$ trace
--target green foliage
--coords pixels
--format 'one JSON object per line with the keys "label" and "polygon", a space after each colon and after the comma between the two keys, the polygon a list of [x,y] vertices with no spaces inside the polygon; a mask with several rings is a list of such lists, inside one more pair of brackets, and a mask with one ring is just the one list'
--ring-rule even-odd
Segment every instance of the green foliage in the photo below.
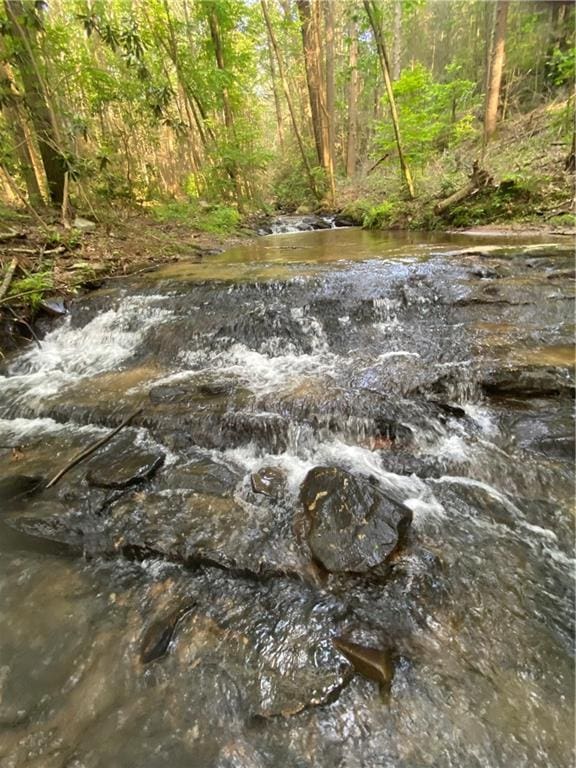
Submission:
{"label": "green foliage", "polygon": [[44,270],[13,281],[12,282],[8,296],[21,297],[23,302],[35,309],[41,304],[45,294],[53,288],[54,282],[52,268]]}
{"label": "green foliage", "polygon": [[156,219],[161,222],[171,222],[184,223],[201,231],[214,234],[230,234],[237,229],[241,221],[241,217],[237,210],[231,207],[222,205],[202,206],[196,203],[173,200],[157,204],[153,209],[153,213]]}
{"label": "green foliage", "polygon": [[[475,84],[469,80],[455,79],[447,83],[435,82],[430,71],[421,65],[416,65],[413,69],[405,70],[398,81],[393,85],[405,153],[410,161],[422,164],[435,152],[443,150],[473,136],[475,132],[473,125],[474,118],[470,111],[457,118],[457,110],[466,107],[470,109],[474,104],[474,94]],[[377,141],[380,154],[393,153],[395,149],[395,140],[391,123],[389,119],[377,124]]]}
{"label": "green foliage", "polygon": [[563,213],[550,218],[548,223],[553,226],[573,228],[576,228],[576,215],[572,213]]}
{"label": "green foliage", "polygon": [[362,223],[365,228],[370,229],[384,229],[390,225],[396,212],[396,204],[390,201],[386,201],[370,208],[364,215]]}
{"label": "green foliage", "polygon": [[[272,182],[272,191],[276,207],[281,210],[288,211],[295,211],[300,205],[316,206],[318,201],[310,187],[308,175],[301,161],[289,159],[280,166]],[[323,169],[313,166],[312,171],[316,189],[320,198],[326,194],[327,188],[327,181]]]}
{"label": "green foliage", "polygon": [[356,225],[363,225],[365,218],[373,206],[371,201],[363,199],[359,199],[347,204],[342,211],[342,215],[352,220]]}

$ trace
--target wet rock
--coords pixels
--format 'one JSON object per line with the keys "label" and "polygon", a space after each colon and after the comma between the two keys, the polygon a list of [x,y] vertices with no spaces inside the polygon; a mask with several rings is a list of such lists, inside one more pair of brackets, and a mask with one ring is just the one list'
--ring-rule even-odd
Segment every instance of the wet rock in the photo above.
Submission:
{"label": "wet rock", "polygon": [[500,368],[487,372],[481,382],[482,388],[486,394],[498,396],[543,397],[562,395],[572,395],[574,391],[574,380],[573,375],[569,369],[534,366],[518,367],[511,366],[504,368]]}
{"label": "wet rock", "polygon": [[234,493],[235,488],[241,477],[240,473],[223,464],[216,462],[205,456],[200,456],[186,464],[179,465],[170,468],[164,472],[158,485],[158,490],[174,491],[178,490],[229,497]]}
{"label": "wet rock", "polygon": [[0,511],[5,512],[9,511],[10,504],[33,494],[41,489],[45,483],[45,479],[39,476],[17,475],[0,479]]}
{"label": "wet rock", "polygon": [[350,642],[342,638],[337,638],[333,640],[334,646],[348,659],[358,673],[365,677],[378,683],[382,686],[389,688],[394,675],[394,668],[391,649],[377,649]]}
{"label": "wet rock", "polygon": [[299,562],[295,550],[295,545],[274,509],[259,508],[227,497],[178,491],[174,492],[161,491],[148,494],[133,494],[117,501],[109,508],[106,528],[100,542],[110,553],[138,559],[154,556],[180,563],[192,568],[202,565],[260,577],[297,570]]}
{"label": "wet rock", "polygon": [[278,498],[284,489],[286,481],[286,474],[278,467],[268,466],[270,467],[263,467],[251,474],[251,485],[254,493],[261,494],[274,498]]}
{"label": "wet rock", "polygon": [[356,222],[351,218],[347,216],[340,214],[335,214],[333,221],[335,227],[350,227],[357,226],[357,222]]}
{"label": "wet rock", "polygon": [[52,298],[50,299],[44,299],[40,304],[40,309],[47,314],[54,317],[68,314],[63,298]]}
{"label": "wet rock", "polygon": [[26,546],[28,538],[31,550],[37,551],[39,542],[48,542],[55,545],[61,545],[64,551],[68,551],[75,554],[79,554],[84,551],[85,533],[83,529],[79,527],[77,519],[71,516],[63,516],[53,515],[45,518],[19,517],[7,520],[6,524],[20,534],[21,545]]}
{"label": "wet rock", "polygon": [[411,511],[383,494],[376,485],[366,479],[357,477],[335,467],[316,467],[309,472],[301,486],[301,498],[310,523],[308,542],[314,556],[328,571],[335,572],[343,571],[363,573],[385,562],[402,541],[405,536],[412,519]]}
{"label": "wet rock", "polygon": [[561,460],[574,461],[576,454],[576,443],[573,435],[560,435],[556,436],[547,436],[536,440],[529,446],[531,449],[543,454],[548,457]]}
{"label": "wet rock", "polygon": [[164,463],[165,457],[160,454],[148,452],[134,453],[126,455],[124,454],[111,461],[101,460],[97,465],[92,467],[87,474],[86,478],[89,485],[98,488],[120,490],[143,482],[151,478]]}
{"label": "wet rock", "polygon": [[147,664],[166,655],[173,638],[177,626],[181,619],[195,608],[195,603],[178,607],[166,616],[152,623],[145,633],[141,644],[140,659],[143,664]]}

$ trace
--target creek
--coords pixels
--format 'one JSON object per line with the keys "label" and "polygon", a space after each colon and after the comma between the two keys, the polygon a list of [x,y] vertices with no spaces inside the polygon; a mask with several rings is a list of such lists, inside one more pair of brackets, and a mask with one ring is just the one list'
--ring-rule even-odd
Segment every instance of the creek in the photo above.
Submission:
{"label": "creek", "polygon": [[[498,768],[570,765],[574,738],[573,249],[548,239],[328,230],[268,236],[197,263],[179,262],[154,272],[109,283],[72,304],[70,314],[50,327],[42,341],[3,361],[0,381],[0,765],[7,768],[219,767]],[[374,566],[364,553],[381,543],[378,530],[349,542],[347,529],[332,531],[337,543],[310,535],[310,515],[331,493],[312,486],[312,503],[303,505],[314,466],[341,469],[341,498],[365,521],[374,511],[361,500],[377,498],[411,514],[412,522],[400,545]],[[337,646],[339,639],[386,652],[393,675],[386,688],[356,672]],[[137,410],[131,425],[47,490],[35,488],[35,478],[50,478],[80,450],[101,437]],[[330,552],[350,558],[342,568],[332,564]]]}

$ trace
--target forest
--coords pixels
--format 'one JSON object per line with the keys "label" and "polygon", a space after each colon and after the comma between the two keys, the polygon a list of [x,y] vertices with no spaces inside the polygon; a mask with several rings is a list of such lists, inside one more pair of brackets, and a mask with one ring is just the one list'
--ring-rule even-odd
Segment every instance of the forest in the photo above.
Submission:
{"label": "forest", "polygon": [[[431,198],[447,198],[465,184],[476,160],[497,183],[508,180],[508,198],[534,195],[555,175],[545,164],[547,149],[561,148],[567,172],[574,169],[574,8],[570,0],[477,1],[391,0],[382,1],[254,0],[4,0],[0,14],[1,194],[6,204],[34,208],[69,205],[88,214],[104,206],[136,205],[155,210],[160,217],[208,218],[215,230],[232,230],[243,215],[257,211],[311,209],[340,210],[347,205],[368,225],[385,226],[399,216],[404,201],[420,200],[420,212]],[[493,143],[502,125],[507,126],[530,114],[507,140],[526,139],[521,158]],[[421,228],[435,223],[414,213]],[[534,151],[539,154],[541,171],[535,171]]]}

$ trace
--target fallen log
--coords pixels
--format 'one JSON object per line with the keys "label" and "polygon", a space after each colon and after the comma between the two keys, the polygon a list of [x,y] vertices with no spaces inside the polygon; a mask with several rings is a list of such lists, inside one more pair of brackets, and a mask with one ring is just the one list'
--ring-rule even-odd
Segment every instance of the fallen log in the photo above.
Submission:
{"label": "fallen log", "polygon": [[434,213],[440,216],[450,208],[466,199],[475,195],[481,189],[493,184],[493,179],[487,171],[479,167],[478,161],[474,161],[472,173],[470,176],[470,182],[464,187],[447,198],[437,203],[434,208]]}

